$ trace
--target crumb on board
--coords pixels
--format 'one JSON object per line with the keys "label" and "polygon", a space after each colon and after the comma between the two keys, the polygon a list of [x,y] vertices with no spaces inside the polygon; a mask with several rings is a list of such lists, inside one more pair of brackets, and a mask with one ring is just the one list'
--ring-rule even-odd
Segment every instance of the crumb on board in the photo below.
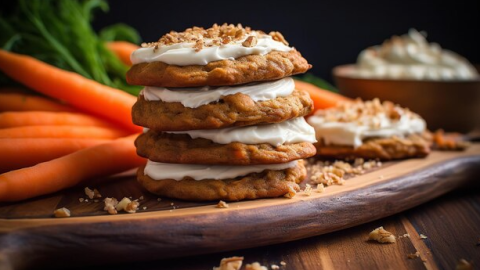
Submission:
{"label": "crumb on board", "polygon": [[85,196],[86,194],[88,198],[91,199],[97,198],[101,198],[102,196],[99,191],[95,188],[93,190],[88,187],[86,187],[84,188]]}
{"label": "crumb on board", "polygon": [[395,236],[391,233],[387,231],[381,226],[370,232],[368,240],[371,241],[376,241],[380,243],[395,243],[396,241]]}
{"label": "crumb on board", "polygon": [[310,196],[311,195],[313,190],[310,184],[306,184],[306,186],[304,190],[304,192],[306,196]]}
{"label": "crumb on board", "polygon": [[245,268],[245,270],[268,270],[268,268],[264,266],[262,266],[259,262],[255,262],[251,264],[247,264]]}
{"label": "crumb on board", "polygon": [[272,270],[277,270],[281,268],[278,266],[278,265],[272,264],[271,267]]}
{"label": "crumb on board", "polygon": [[409,254],[406,256],[410,259],[413,259],[421,257],[420,256],[420,252],[418,251],[414,252],[416,253]]}
{"label": "crumb on board", "polygon": [[71,215],[71,214],[70,210],[64,207],[62,208],[56,209],[54,212],[54,216],[57,218],[61,218],[70,217]]}
{"label": "crumb on board", "polygon": [[286,266],[286,262],[282,261],[281,260],[280,265],[285,266]]}
{"label": "crumb on board", "polygon": [[145,206],[141,209],[146,210],[148,208]]}
{"label": "crumb on board", "polygon": [[317,185],[316,190],[318,193],[323,193],[325,190],[325,186],[321,183]]}
{"label": "crumb on board", "polygon": [[144,196],[140,196],[138,200],[144,200]]}
{"label": "crumb on board", "polygon": [[425,236],[427,235],[421,234],[419,235],[420,239],[426,239],[429,237]]}
{"label": "crumb on board", "polygon": [[217,203],[216,208],[228,208],[229,206],[227,203],[221,200]]}
{"label": "crumb on board", "polygon": [[398,239],[405,238],[410,238],[410,235],[407,233],[404,234],[399,236],[398,235]]}
{"label": "crumb on board", "polygon": [[157,198],[157,202],[158,200],[160,203],[161,199],[162,198]]}
{"label": "crumb on board", "polygon": [[455,270],[473,270],[473,263],[468,261],[464,259],[460,259],[457,263]]}
{"label": "crumb on board", "polygon": [[84,198],[79,198],[79,202],[81,203],[84,202]]}
{"label": "crumb on board", "polygon": [[224,258],[221,260],[220,265],[219,267],[213,267],[213,270],[238,270],[241,268],[243,261],[244,258],[242,257],[233,256],[235,257]]}
{"label": "crumb on board", "polygon": [[110,214],[117,214],[116,206],[117,206],[119,202],[118,201],[116,198],[110,198],[108,197],[104,199],[105,206],[104,209],[106,211]]}

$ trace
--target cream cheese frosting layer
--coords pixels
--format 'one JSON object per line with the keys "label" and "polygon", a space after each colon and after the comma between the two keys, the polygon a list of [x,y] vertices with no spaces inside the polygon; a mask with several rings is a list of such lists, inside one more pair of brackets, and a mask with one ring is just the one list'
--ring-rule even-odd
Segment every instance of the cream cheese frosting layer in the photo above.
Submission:
{"label": "cream cheese frosting layer", "polygon": [[[287,52],[293,49],[279,41],[275,41],[270,35],[258,35],[252,32],[252,34],[240,40],[224,45],[205,47],[199,51],[194,50],[195,43],[179,43],[154,47],[139,48],[132,53],[131,58],[132,63],[135,64],[146,62],[154,62],[158,61],[171,65],[185,66],[190,65],[206,65],[211,62],[228,59],[233,60],[239,57],[255,54],[265,55],[272,51],[280,51]],[[241,44],[251,35],[257,36],[257,45],[250,47],[246,47]],[[205,38],[205,43],[207,44],[212,41]]]}
{"label": "cream cheese frosting layer", "polygon": [[461,56],[451,51],[441,48],[437,43],[428,43],[424,35],[414,29],[410,29],[407,35],[395,36],[390,39],[385,41],[382,45],[371,47],[361,52],[357,60],[357,68],[353,71],[351,75],[360,77],[371,78],[404,79],[427,80],[468,80],[480,77],[478,73],[471,63]]}
{"label": "cream cheese frosting layer", "polygon": [[234,142],[238,142],[246,144],[256,144],[267,143],[276,146],[283,144],[306,142],[312,143],[316,142],[314,128],[307,123],[303,117],[299,117],[283,122],[274,124],[240,127],[236,127],[212,130],[197,130],[174,132],[167,132],[165,133],[183,134],[187,134],[194,139],[199,138],[209,139],[218,144],[228,144]]}
{"label": "cream cheese frosting layer", "polygon": [[378,100],[373,101],[365,102],[365,104],[357,102],[350,105],[346,105],[341,109],[331,109],[323,112],[321,111],[308,119],[308,123],[314,127],[316,134],[317,140],[323,140],[324,144],[346,145],[356,147],[362,146],[364,139],[371,138],[386,138],[394,136],[403,137],[412,134],[425,132],[426,124],[424,120],[417,115],[407,110],[389,103],[380,104]]}
{"label": "cream cheese frosting layer", "polygon": [[142,93],[146,101],[155,101],[160,100],[166,102],[180,102],[183,106],[191,108],[196,108],[209,103],[218,101],[223,97],[240,93],[247,95],[255,102],[260,101],[271,100],[280,97],[290,96],[295,88],[295,84],[293,79],[289,77],[278,80],[259,83],[253,83],[245,85],[235,86],[229,86],[215,87],[207,86],[195,88],[175,88],[153,87],[148,86],[143,89]]}
{"label": "cream cheese frosting layer", "polygon": [[179,181],[186,177],[190,177],[196,180],[212,179],[216,180],[229,179],[235,178],[240,176],[244,176],[251,173],[259,173],[265,170],[282,170],[295,167],[297,165],[297,161],[287,162],[289,163],[262,165],[238,166],[203,165],[181,164],[174,164],[154,162],[148,159],[144,172],[144,174],[155,180],[160,180],[171,179]]}

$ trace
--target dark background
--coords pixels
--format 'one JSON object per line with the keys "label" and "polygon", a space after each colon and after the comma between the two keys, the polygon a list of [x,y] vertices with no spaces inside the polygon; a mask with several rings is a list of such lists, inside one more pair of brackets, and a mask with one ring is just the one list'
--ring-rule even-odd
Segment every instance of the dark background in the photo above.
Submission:
{"label": "dark background", "polygon": [[250,1],[184,1],[110,0],[110,11],[106,14],[98,12],[93,25],[98,29],[111,24],[121,22],[131,25],[139,31],[143,41],[155,41],[170,30],[181,31],[192,26],[210,27],[214,23],[238,23],[268,32],[273,30],[280,31],[291,45],[297,48],[308,61],[314,66],[311,72],[330,81],[332,68],[337,65],[355,62],[359,52],[369,46],[379,44],[391,36],[405,34],[411,27],[427,32],[429,41],[438,43],[444,48],[454,51],[467,58],[473,63],[480,63],[480,1],[370,1]]}

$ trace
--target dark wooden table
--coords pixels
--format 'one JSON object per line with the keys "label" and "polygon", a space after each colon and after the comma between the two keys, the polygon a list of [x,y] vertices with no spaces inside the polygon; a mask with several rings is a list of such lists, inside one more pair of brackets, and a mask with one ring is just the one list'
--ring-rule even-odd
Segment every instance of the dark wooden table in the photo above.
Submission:
{"label": "dark wooden table", "polygon": [[[158,269],[210,269],[214,266],[218,266],[221,259],[225,257],[236,256],[244,256],[244,264],[255,262],[259,262],[270,269],[272,264],[278,265],[282,269],[455,269],[458,260],[465,259],[473,263],[475,270],[480,268],[480,190],[478,186],[452,192],[432,201],[402,213],[386,218],[359,226],[329,234],[287,243],[250,249],[206,255],[148,262],[142,262],[125,264],[94,266],[87,269],[114,269],[118,270],[127,269],[149,270]],[[382,244],[367,241],[369,232],[380,226],[397,235],[397,244]],[[408,258],[408,254],[414,254],[420,251],[420,257],[412,259]],[[420,234],[426,235],[428,239],[421,239]],[[398,237],[408,233],[411,237]],[[286,266],[281,266],[280,261],[286,262]]]}

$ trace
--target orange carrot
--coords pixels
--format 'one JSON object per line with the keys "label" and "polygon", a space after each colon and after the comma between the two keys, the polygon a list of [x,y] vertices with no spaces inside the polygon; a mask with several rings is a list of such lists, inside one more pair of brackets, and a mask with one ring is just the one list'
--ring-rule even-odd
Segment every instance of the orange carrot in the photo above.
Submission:
{"label": "orange carrot", "polygon": [[131,120],[131,109],[137,98],[118,89],[107,86],[86,78],[78,74],[60,69],[45,63],[29,56],[12,53],[4,50],[0,50],[0,69],[7,75],[32,89],[57,99],[66,101],[73,106],[82,110],[96,115],[101,116],[120,124],[133,132],[141,132],[141,127],[134,125]]}
{"label": "orange carrot", "polygon": [[5,128],[25,126],[59,125],[82,126],[95,126],[100,127],[115,128],[115,125],[108,121],[84,114],[78,113],[51,112],[33,111],[28,111],[26,112],[8,112],[0,113],[0,128]]}
{"label": "orange carrot", "polygon": [[0,112],[5,111],[28,111],[32,110],[39,111],[64,112],[72,112],[76,111],[72,108],[50,99],[42,97],[19,93],[4,93],[0,93]]}
{"label": "orange carrot", "polygon": [[139,48],[141,48],[137,45],[129,42],[123,41],[113,41],[107,43],[107,48],[111,50],[123,63],[129,66],[133,65],[132,64],[130,57],[133,51],[134,51]]}
{"label": "orange carrot", "polygon": [[103,143],[111,142],[110,140],[92,139],[66,139],[44,138],[37,138],[33,139],[27,138],[21,138],[19,139],[0,139],[0,147],[1,151],[0,160],[0,173],[18,169],[28,167],[66,155],[82,149]]}
{"label": "orange carrot", "polygon": [[342,102],[346,102],[351,101],[351,99],[336,93],[326,90],[320,88],[312,84],[306,82],[295,80],[295,85],[297,89],[303,90],[308,92],[313,101],[314,105],[314,111],[321,109],[325,109],[333,107]]}
{"label": "orange carrot", "polygon": [[74,186],[89,179],[103,177],[122,172],[139,166],[145,163],[146,160],[137,156],[134,141],[138,134],[118,139],[111,142],[84,149],[65,156],[30,167],[8,172],[0,175],[0,201],[17,201],[55,192],[67,188]]}
{"label": "orange carrot", "polygon": [[125,136],[131,133],[123,130],[101,127],[79,126],[25,126],[23,127],[17,127],[2,129],[0,129],[0,138],[74,138],[97,139],[114,139]]}

